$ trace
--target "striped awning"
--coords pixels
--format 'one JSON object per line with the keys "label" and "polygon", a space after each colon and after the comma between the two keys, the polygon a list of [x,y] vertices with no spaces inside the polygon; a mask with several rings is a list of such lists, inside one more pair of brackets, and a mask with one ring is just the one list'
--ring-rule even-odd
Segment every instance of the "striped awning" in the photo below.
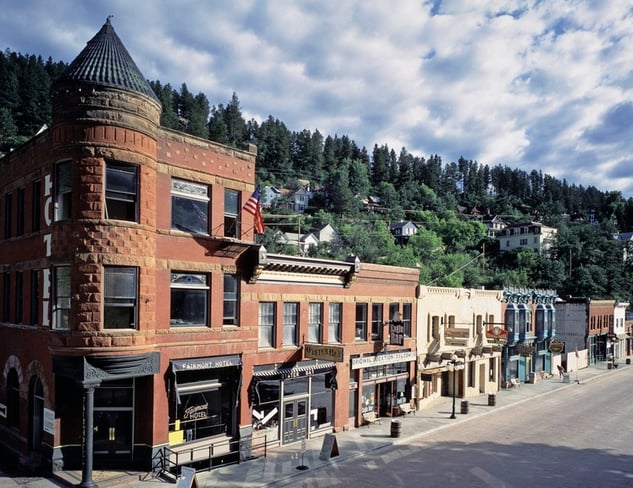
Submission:
{"label": "striped awning", "polygon": [[336,367],[336,363],[331,361],[314,360],[316,361],[304,361],[292,364],[254,366],[253,376],[259,378],[277,378],[281,379],[306,376],[330,371]]}

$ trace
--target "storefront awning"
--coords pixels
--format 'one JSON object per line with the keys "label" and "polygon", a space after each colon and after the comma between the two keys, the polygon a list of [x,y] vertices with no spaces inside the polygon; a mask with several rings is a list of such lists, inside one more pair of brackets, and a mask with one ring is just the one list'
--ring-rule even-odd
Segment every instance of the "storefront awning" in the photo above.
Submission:
{"label": "storefront awning", "polygon": [[231,355],[229,356],[223,356],[174,360],[171,361],[172,368],[173,372],[202,370],[228,367],[241,366],[242,364],[240,355]]}
{"label": "storefront awning", "polygon": [[181,395],[187,395],[204,392],[217,390],[222,386],[218,379],[210,379],[202,381],[186,382],[179,382],[186,378],[177,374],[179,373],[231,367],[241,367],[242,363],[240,355],[223,356],[185,359],[171,361],[172,370],[174,374],[173,385],[176,396],[177,402],[181,403]]}
{"label": "storefront awning", "polygon": [[255,366],[253,373],[254,376],[260,378],[283,378],[305,376],[330,371],[336,366],[336,363],[329,361],[325,361],[319,360],[318,362],[314,361],[306,361],[298,363],[292,366],[284,365],[277,367],[273,365],[261,366]]}

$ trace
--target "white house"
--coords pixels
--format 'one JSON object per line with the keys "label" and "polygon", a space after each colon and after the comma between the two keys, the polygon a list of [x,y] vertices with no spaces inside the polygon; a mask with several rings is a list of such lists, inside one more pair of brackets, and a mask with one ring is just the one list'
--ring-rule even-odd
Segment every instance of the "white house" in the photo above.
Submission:
{"label": "white house", "polygon": [[556,243],[557,229],[538,222],[531,222],[512,225],[509,225],[498,234],[500,252],[505,252],[525,248],[530,248],[542,254],[548,255]]}

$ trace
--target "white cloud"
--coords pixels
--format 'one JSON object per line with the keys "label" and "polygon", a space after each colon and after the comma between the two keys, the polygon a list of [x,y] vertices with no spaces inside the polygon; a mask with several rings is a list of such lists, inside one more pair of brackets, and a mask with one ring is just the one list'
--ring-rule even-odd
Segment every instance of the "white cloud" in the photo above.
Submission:
{"label": "white cloud", "polygon": [[417,155],[439,154],[447,163],[461,156],[492,166],[502,164],[527,170],[537,169],[574,183],[633,194],[633,180],[621,169],[631,162],[631,129],[624,117],[633,98],[633,11],[629,3],[617,0],[505,1],[476,0],[412,1],[354,1],[338,2],[275,0],[239,0],[224,2],[157,0],[134,5],[124,0],[86,4],[60,0],[53,5],[42,0],[27,0],[5,4],[0,12],[0,47],[70,62],[112,13],[114,28],[146,76],[177,88],[184,82],[192,93],[204,92],[212,105],[226,104],[234,91],[238,94],[245,117],[262,120],[273,114],[292,130],[318,129],[325,135],[346,135],[368,150],[385,143],[398,152],[402,146]]}

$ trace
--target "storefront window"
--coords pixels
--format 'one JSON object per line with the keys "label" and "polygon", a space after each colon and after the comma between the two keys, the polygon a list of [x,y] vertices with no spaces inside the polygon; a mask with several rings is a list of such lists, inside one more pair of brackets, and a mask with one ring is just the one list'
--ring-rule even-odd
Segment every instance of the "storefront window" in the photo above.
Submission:
{"label": "storefront window", "polygon": [[402,378],[396,381],[396,405],[407,403],[408,399],[406,394],[407,386],[407,379]]}
{"label": "storefront window", "polygon": [[280,387],[280,380],[261,380],[259,381],[254,381],[251,387],[251,394],[253,402],[252,415],[252,421],[254,430],[269,430],[277,435],[278,431],[279,419]]}
{"label": "storefront window", "polygon": [[183,442],[219,435],[232,435],[236,388],[239,372],[238,368],[227,367],[177,373],[176,381],[174,409],[172,409],[170,417],[170,430],[183,431]]}
{"label": "storefront window", "polygon": [[371,412],[376,410],[376,399],[375,394],[376,386],[373,384],[363,386],[362,390],[361,403],[361,413]]}
{"label": "storefront window", "polygon": [[310,418],[310,430],[314,430],[325,427],[330,426],[332,422],[333,410],[332,411],[333,404],[332,400],[333,396],[332,390],[325,387],[325,373],[312,375],[312,388],[310,400],[311,405]]}
{"label": "storefront window", "polygon": [[287,397],[297,395],[307,395],[309,390],[309,376],[301,376],[301,377],[285,379],[284,384],[284,397]]}

